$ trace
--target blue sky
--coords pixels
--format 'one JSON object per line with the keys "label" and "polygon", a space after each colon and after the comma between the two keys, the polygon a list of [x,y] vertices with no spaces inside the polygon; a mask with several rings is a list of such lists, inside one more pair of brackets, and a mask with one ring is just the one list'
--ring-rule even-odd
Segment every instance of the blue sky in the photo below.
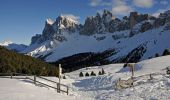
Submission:
{"label": "blue sky", "polygon": [[114,15],[120,18],[125,15],[129,14],[129,12],[133,11],[137,11],[141,13],[148,13],[157,16],[159,13],[164,11],[170,9],[170,1],[168,0],[0,0],[0,42],[7,40],[11,40],[13,42],[18,43],[29,44],[33,35],[42,33],[44,27],[45,21],[48,18],[55,20],[57,16],[62,14],[66,16],[71,16],[78,20],[82,23],[84,23],[84,21],[87,16],[91,16],[96,14],[96,12],[100,12],[104,9],[106,9],[110,10],[113,14]]}

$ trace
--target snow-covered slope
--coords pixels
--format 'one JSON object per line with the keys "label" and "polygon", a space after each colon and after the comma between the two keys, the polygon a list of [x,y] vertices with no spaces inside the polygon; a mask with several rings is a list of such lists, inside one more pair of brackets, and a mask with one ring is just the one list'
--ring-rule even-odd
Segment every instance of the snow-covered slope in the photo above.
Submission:
{"label": "snow-covered slope", "polygon": [[[158,57],[153,59],[145,60],[135,64],[135,78],[134,87],[118,90],[116,89],[115,84],[119,78],[123,79],[127,79],[131,77],[131,73],[129,69],[123,68],[123,64],[114,64],[102,66],[90,67],[81,69],[70,73],[66,73],[65,75],[66,75],[68,80],[71,79],[76,81],[72,83],[73,92],[78,93],[78,96],[83,96],[83,98],[90,97],[93,99],[98,100],[145,100],[156,99],[167,100],[170,96],[168,95],[170,87],[170,81],[169,76],[165,74],[166,72],[165,68],[169,66],[170,66],[169,59],[170,61],[170,56],[166,56],[162,57]],[[97,73],[103,69],[101,68],[103,68],[106,74],[101,76],[97,75],[97,76],[83,77],[79,77],[80,72],[83,72],[84,76],[87,71],[90,74],[93,70],[95,74],[99,74]],[[149,74],[152,74],[153,79],[151,80],[150,81]]]}
{"label": "snow-covered slope", "polygon": [[0,42],[0,46],[3,46],[10,50],[18,52],[20,52],[26,49],[28,46],[21,44],[16,44],[10,41],[5,41],[1,43]]}
{"label": "snow-covered slope", "polygon": [[[146,60],[140,61],[142,62],[135,63],[135,77],[137,77],[143,75],[165,71],[165,68],[170,66],[169,59],[170,61],[170,56],[161,56],[163,57],[158,57]],[[102,68],[105,70],[106,74],[106,76],[109,76],[113,74],[116,74],[116,76],[114,76],[114,78],[119,77],[123,78],[124,77],[130,77],[131,75],[131,73],[129,69],[127,68],[123,68],[124,64],[125,63],[120,63],[116,64],[112,64],[100,66],[89,67],[80,69],[66,74],[67,75],[71,78],[75,79],[79,78],[82,79],[79,77],[79,73],[81,72],[86,73],[86,72],[91,73],[89,72],[94,71],[97,75],[98,73],[98,72],[102,70]]]}
{"label": "snow-covered slope", "polygon": [[0,78],[0,100],[57,100],[55,99],[60,100],[75,100],[74,98],[66,95],[57,93],[58,92],[51,89],[49,89],[45,87],[35,86],[31,81],[25,80],[8,79],[6,79]]}
{"label": "snow-covered slope", "polygon": [[[170,34],[169,36],[170,28],[170,19],[169,21],[170,16],[169,11],[161,14],[159,18],[156,18],[147,14],[140,14],[136,12],[132,12],[129,17],[124,17],[120,20],[121,19],[116,18],[108,11],[104,10],[104,12],[101,16],[98,12],[96,16],[88,17],[86,20],[84,25],[80,25],[74,21],[67,17],[61,16],[58,17],[54,23],[52,20],[47,20],[44,30],[42,35],[37,35],[32,38],[32,44],[23,52],[34,57],[41,58],[48,62],[54,62],[62,58],[71,56],[75,54],[91,52],[97,53],[98,52],[103,52],[109,49],[114,49],[115,51],[108,59],[114,62],[136,62],[133,58],[137,58],[137,61],[145,59],[152,57],[157,53],[161,55],[164,49],[170,49],[170,45],[166,44],[169,42]],[[139,57],[133,57],[137,55],[138,53]]]}
{"label": "snow-covered slope", "polygon": [[[39,85],[35,86],[31,81],[25,80],[6,79],[0,78],[0,99],[4,100],[31,100],[47,100],[45,99],[52,100],[60,99],[65,100],[168,100],[170,97],[169,92],[170,94],[170,79],[169,75],[166,75],[166,71],[165,68],[169,66],[170,66],[170,56],[162,56],[164,57],[159,57],[152,59],[142,61],[135,64],[134,79],[134,86],[129,88],[123,89],[117,89],[115,85],[119,78],[124,79],[122,80],[128,79],[131,77],[131,73],[128,68],[123,68],[123,64],[112,64],[108,65],[100,66],[89,67],[77,70],[69,73],[65,73],[66,79],[61,79],[61,83],[69,86],[69,97],[65,94],[60,94],[55,91],[55,90],[47,88],[42,85]],[[83,77],[79,77],[80,72],[83,72],[84,76],[88,71],[89,75],[93,70],[96,75],[96,76]],[[39,81],[47,84],[56,86],[56,84],[50,83],[44,80],[36,79]],[[102,75],[98,75],[98,72],[102,70],[102,68],[103,68],[106,74]],[[54,77],[45,77],[51,80],[58,81],[58,78]],[[150,79],[150,74],[152,74],[152,79]]]}

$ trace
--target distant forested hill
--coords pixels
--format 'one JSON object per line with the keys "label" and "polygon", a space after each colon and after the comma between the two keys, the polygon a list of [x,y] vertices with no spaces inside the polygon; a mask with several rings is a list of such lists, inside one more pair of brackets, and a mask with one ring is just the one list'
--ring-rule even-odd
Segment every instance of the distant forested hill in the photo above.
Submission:
{"label": "distant forested hill", "polygon": [[33,74],[40,75],[53,76],[57,76],[58,74],[58,68],[46,63],[42,61],[29,56],[20,54],[10,51],[5,48],[1,46],[0,47],[0,73],[15,72],[19,73],[28,74],[35,75]]}

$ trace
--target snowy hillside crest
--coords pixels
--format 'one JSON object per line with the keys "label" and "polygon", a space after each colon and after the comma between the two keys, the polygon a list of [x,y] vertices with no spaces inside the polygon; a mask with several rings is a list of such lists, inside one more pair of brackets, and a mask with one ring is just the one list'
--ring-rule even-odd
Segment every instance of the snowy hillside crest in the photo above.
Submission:
{"label": "snowy hillside crest", "polygon": [[7,40],[2,42],[1,41],[0,46],[3,46],[10,50],[17,52],[21,52],[25,50],[28,46],[23,44],[18,44],[11,42],[13,41]]}

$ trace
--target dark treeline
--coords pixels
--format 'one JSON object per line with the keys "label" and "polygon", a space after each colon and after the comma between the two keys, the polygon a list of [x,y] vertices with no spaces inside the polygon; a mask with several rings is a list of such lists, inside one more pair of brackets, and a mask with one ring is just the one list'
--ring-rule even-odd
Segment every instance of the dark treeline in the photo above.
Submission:
{"label": "dark treeline", "polygon": [[[141,45],[130,52],[125,56],[112,61],[109,61],[108,58],[114,55],[115,53],[116,55],[116,51],[113,49],[104,51],[104,52],[95,53],[91,52],[83,53],[76,54],[71,56],[60,59],[58,61],[51,63],[57,66],[58,64],[62,64],[63,72],[69,72],[77,70],[81,68],[89,67],[92,66],[105,65],[113,63],[136,63],[140,61],[140,60],[143,56],[147,50],[146,44],[143,44]],[[170,53],[168,49],[165,49],[162,54],[162,56],[170,55]],[[159,53],[155,54],[155,57],[161,56],[158,54]],[[150,58],[151,57],[147,58],[150,59]]]}
{"label": "dark treeline", "polygon": [[42,61],[26,55],[16,53],[12,51],[10,51],[5,48],[0,46],[0,73],[10,73],[10,72],[26,74],[36,75],[53,76],[57,76],[58,74],[58,68],[46,63]]}
{"label": "dark treeline", "polygon": [[109,49],[111,50],[107,50],[103,52],[93,53],[94,52],[81,53],[77,54],[67,57],[61,59],[51,64],[53,64],[57,66],[58,64],[62,64],[63,72],[69,72],[80,69],[81,68],[92,66],[101,65],[103,65],[111,63],[109,60],[106,59],[111,56],[117,52],[113,49]]}

